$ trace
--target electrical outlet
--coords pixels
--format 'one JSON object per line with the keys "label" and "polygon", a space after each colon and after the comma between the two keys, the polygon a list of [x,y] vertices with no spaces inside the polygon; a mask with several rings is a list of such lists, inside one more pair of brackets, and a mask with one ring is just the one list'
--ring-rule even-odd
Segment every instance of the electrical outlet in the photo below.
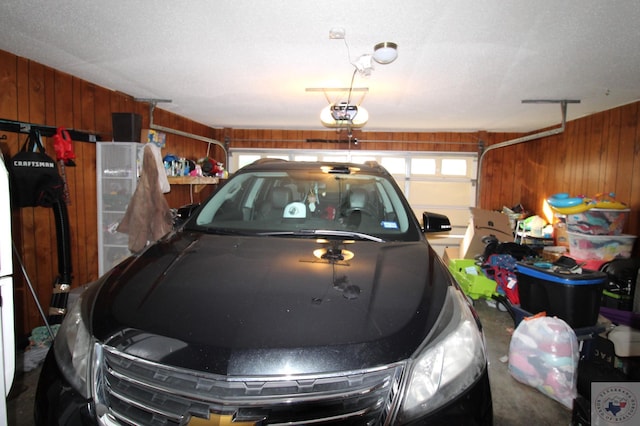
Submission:
{"label": "electrical outlet", "polygon": [[329,34],[329,38],[332,39],[344,39],[345,37],[345,29],[343,28],[334,28],[330,30]]}

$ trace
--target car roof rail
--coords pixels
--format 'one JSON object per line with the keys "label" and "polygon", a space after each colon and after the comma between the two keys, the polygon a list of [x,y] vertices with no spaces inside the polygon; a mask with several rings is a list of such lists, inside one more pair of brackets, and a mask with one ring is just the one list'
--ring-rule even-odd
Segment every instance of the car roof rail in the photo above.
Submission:
{"label": "car roof rail", "polygon": [[252,165],[256,165],[269,163],[280,162],[287,162],[289,161],[284,159],[278,158],[260,158],[251,163]]}
{"label": "car roof rail", "polygon": [[385,171],[384,167],[376,161],[374,160],[367,160],[369,161],[365,161],[363,164],[374,169],[379,169],[377,170]]}

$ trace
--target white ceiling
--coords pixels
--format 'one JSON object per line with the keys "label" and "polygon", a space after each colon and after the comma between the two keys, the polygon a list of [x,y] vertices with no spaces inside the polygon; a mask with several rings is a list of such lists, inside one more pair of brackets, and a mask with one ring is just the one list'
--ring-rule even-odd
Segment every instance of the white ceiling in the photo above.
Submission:
{"label": "white ceiling", "polygon": [[[349,87],[357,58],[372,51],[377,42],[392,41],[399,45],[399,59],[388,65],[377,65],[369,77],[356,75],[353,86],[369,88],[363,100],[361,91],[351,95],[354,103],[361,102],[371,115],[364,131],[530,131],[561,123],[561,107],[553,104],[521,104],[524,99],[581,100],[567,107],[569,120],[640,100],[640,3],[636,0],[603,1],[599,0],[413,0],[393,1],[373,0],[325,1],[275,0],[148,0],[128,1],[66,0],[4,0],[0,6],[0,49],[25,57],[94,83],[139,98],[172,100],[157,106],[213,127],[294,129],[320,129],[319,112],[328,103],[323,92],[309,92],[306,88]],[[346,40],[331,40],[328,33],[334,28],[344,28]],[[346,101],[347,92],[327,92],[332,101]]]}

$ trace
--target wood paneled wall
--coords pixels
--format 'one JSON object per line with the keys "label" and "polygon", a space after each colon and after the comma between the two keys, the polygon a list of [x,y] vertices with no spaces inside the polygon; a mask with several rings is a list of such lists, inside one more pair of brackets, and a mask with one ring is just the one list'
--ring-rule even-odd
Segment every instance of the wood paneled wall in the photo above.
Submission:
{"label": "wood paneled wall", "polygon": [[451,132],[369,132],[361,130],[353,130],[351,137],[351,144],[348,143],[349,137],[346,130],[276,130],[254,129],[224,129],[223,133],[231,148],[277,148],[300,149],[326,149],[330,150],[345,149],[413,151],[433,151],[478,152],[479,141],[485,137],[485,132],[455,133]]}
{"label": "wood paneled wall", "polygon": [[[532,212],[542,215],[542,205],[545,198],[559,192],[567,192],[573,195],[583,195],[591,197],[601,194],[614,193],[617,200],[628,204],[632,210],[624,233],[640,235],[640,101],[627,105],[568,122],[563,133],[549,137],[494,150],[485,155],[481,186],[480,206],[489,209],[500,209],[504,206],[512,206],[520,203]],[[487,134],[487,141],[489,145],[516,138],[523,135],[494,134]],[[640,253],[640,243],[636,241],[635,254]]]}
{"label": "wood paneled wall", "polygon": [[[544,198],[556,192],[591,195],[601,192],[615,192],[619,200],[629,203],[633,211],[626,232],[637,235],[640,231],[640,155],[639,102],[566,123],[566,131],[559,135],[494,150],[486,154],[482,168],[479,207],[497,210],[520,203],[533,212],[541,214],[540,207]],[[0,118],[76,129],[98,134],[106,141],[111,140],[111,112],[133,112],[143,115],[143,128],[149,124],[149,105],[135,101],[131,96],[109,90],[0,50]],[[228,142],[230,147],[306,149],[340,149],[478,152],[480,144],[487,146],[524,136],[520,134],[478,132],[466,133],[377,132],[355,131],[352,136],[358,139],[358,145],[335,142],[347,140],[345,132],[319,130],[214,129],[165,111],[160,104],[153,112],[154,124]],[[74,142],[78,167],[67,169],[72,202],[69,207],[74,287],[97,279],[97,230],[95,144]],[[23,208],[13,214],[14,239],[42,306],[47,310],[51,297],[52,285],[57,275],[56,237],[52,211],[44,208]],[[17,333],[25,337],[35,327],[43,324],[23,277],[17,271],[15,292]],[[164,151],[193,159],[204,157],[207,152],[207,143],[167,133],[167,145]],[[212,192],[211,186],[199,193],[190,193],[190,186],[173,186],[167,197],[171,208],[200,201]],[[26,136],[0,131],[0,146],[5,157],[15,155]],[[224,161],[223,150],[212,145],[211,157]],[[52,141],[46,140],[47,150],[53,155]]]}
{"label": "wood paneled wall", "polygon": [[[112,140],[111,112],[131,112],[141,114],[143,128],[149,125],[149,104],[136,102],[130,96],[103,88],[69,75],[0,50],[0,119],[63,127],[100,135],[105,144]],[[72,287],[96,280],[98,272],[96,174],[96,143],[74,142],[77,166],[65,168],[72,202],[68,207],[71,236],[71,254],[73,278]],[[47,312],[50,304],[53,285],[58,275],[56,231],[52,209],[37,207],[14,210],[12,215],[13,227],[13,238],[42,308]],[[33,328],[44,324],[17,261],[15,265],[15,293],[16,327],[18,336],[28,335]],[[155,124],[215,139],[219,131],[157,108],[153,117]],[[168,134],[166,151],[190,158],[200,158],[206,156],[208,144],[185,137]],[[14,155],[24,143],[27,135],[0,131],[0,147],[5,159]],[[191,202],[190,185],[180,186],[174,185],[167,198],[171,207],[178,207]],[[213,190],[208,187],[202,192],[193,194],[193,201],[199,202]],[[45,146],[50,156],[55,157],[52,138],[44,138]],[[211,157],[225,159],[221,149],[212,145]]]}

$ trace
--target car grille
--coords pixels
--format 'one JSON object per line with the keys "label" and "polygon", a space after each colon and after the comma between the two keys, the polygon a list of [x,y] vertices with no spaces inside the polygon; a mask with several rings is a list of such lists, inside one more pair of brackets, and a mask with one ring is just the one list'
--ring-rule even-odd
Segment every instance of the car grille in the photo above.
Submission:
{"label": "car grille", "polygon": [[207,419],[211,415],[234,416],[235,421],[259,424],[313,424],[382,425],[387,423],[396,402],[404,365],[400,363],[378,369],[317,376],[236,378],[171,367],[151,362],[122,353],[111,347],[97,347],[96,369],[94,373],[96,412],[105,424],[120,425],[187,425],[193,417]]}

